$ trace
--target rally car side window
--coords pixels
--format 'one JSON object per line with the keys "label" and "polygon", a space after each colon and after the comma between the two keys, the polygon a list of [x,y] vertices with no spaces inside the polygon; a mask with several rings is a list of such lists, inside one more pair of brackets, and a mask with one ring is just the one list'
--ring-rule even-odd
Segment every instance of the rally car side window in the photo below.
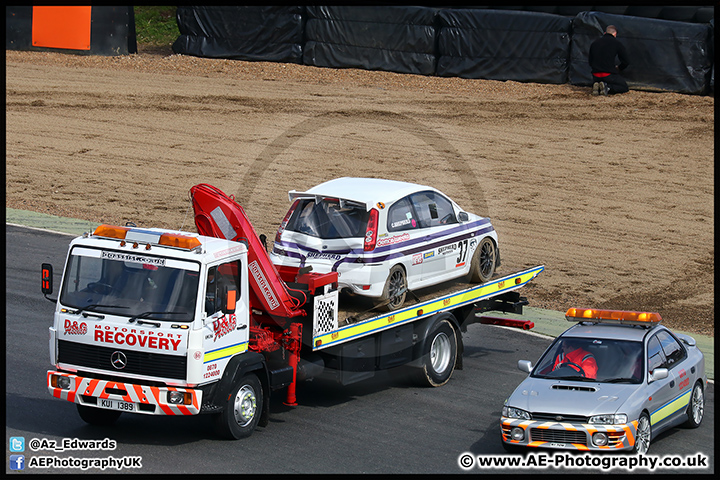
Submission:
{"label": "rally car side window", "polygon": [[447,198],[435,192],[427,191],[414,194],[410,196],[415,210],[419,218],[420,226],[424,228],[458,223],[452,204]]}
{"label": "rally car side window", "polygon": [[387,230],[391,232],[416,229],[419,226],[413,210],[412,204],[406,196],[393,204],[388,211]]}

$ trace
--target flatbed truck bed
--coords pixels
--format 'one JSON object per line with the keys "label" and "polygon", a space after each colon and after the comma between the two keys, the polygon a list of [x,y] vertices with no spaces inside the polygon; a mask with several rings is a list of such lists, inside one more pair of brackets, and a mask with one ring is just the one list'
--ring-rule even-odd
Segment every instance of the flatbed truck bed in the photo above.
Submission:
{"label": "flatbed truck bed", "polygon": [[[334,345],[338,345],[363,336],[373,334],[444,312],[450,312],[462,307],[474,306],[473,316],[465,319],[463,325],[479,322],[479,318],[473,321],[475,314],[490,310],[511,311],[515,313],[521,305],[513,305],[523,301],[515,291],[525,285],[544,270],[544,266],[537,266],[532,268],[501,277],[482,284],[474,284],[458,281],[442,285],[438,288],[429,288],[411,295],[403,308],[395,311],[382,313],[370,308],[364,308],[369,304],[355,297],[341,298],[336,318],[328,318],[331,308],[316,307],[312,340],[313,351],[321,350]],[[514,291],[515,295],[506,295]]]}

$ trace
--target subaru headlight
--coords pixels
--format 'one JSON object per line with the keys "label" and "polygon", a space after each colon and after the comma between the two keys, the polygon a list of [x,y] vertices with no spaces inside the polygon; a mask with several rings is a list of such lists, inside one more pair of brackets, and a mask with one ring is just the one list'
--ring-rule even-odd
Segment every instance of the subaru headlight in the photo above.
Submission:
{"label": "subaru headlight", "polygon": [[628,419],[627,414],[603,414],[601,415],[597,415],[590,417],[588,424],[603,425],[617,425],[626,424]]}
{"label": "subaru headlight", "polygon": [[510,407],[506,405],[502,409],[502,416],[509,418],[521,419],[526,420],[530,420],[531,418],[530,414],[526,411],[514,407]]}

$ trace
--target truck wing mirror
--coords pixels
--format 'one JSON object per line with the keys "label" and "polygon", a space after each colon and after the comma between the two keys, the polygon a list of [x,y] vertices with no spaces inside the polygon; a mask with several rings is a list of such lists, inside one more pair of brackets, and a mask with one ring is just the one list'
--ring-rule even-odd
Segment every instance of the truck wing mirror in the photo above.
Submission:
{"label": "truck wing mirror", "polygon": [[53,269],[52,265],[44,262],[41,266],[42,272],[42,278],[41,289],[43,294],[47,295],[53,293]]}
{"label": "truck wing mirror", "polygon": [[235,313],[236,308],[237,294],[237,290],[233,288],[226,286],[223,293],[222,306],[222,310],[223,314],[230,314]]}
{"label": "truck wing mirror", "polygon": [[53,293],[53,268],[51,264],[47,263],[43,263],[41,266],[41,290],[47,300],[54,302],[58,299],[52,299],[46,296]]}
{"label": "truck wing mirror", "polygon": [[458,221],[460,222],[464,222],[468,221],[469,217],[467,213],[465,212],[459,212],[458,215]]}

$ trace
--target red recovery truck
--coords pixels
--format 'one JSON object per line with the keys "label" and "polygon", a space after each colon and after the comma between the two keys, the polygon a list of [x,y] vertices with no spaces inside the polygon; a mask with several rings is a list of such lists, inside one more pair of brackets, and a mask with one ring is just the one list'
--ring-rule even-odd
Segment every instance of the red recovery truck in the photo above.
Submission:
{"label": "red recovery truck", "polygon": [[[322,376],[346,385],[372,377],[376,371],[408,365],[420,385],[439,386],[447,382],[455,368],[462,368],[462,333],[486,311],[521,313],[526,300],[516,291],[544,270],[542,265],[479,285],[461,286],[423,298],[391,313],[350,313],[339,309],[336,272],[326,274],[284,268],[279,273],[240,205],[215,187],[202,183],[190,189],[198,233],[130,226],[101,225],[70,243],[50,333],[50,359],[55,368],[47,372],[47,388],[54,397],[75,403],[82,419],[91,424],[112,424],[123,412],[153,415],[211,414],[221,437],[236,439],[249,436],[257,426],[268,425],[270,394],[285,388],[285,404],[296,405],[297,381]],[[46,297],[53,292],[52,264],[42,264],[42,290]],[[527,328],[526,324],[494,319],[490,321]]]}

